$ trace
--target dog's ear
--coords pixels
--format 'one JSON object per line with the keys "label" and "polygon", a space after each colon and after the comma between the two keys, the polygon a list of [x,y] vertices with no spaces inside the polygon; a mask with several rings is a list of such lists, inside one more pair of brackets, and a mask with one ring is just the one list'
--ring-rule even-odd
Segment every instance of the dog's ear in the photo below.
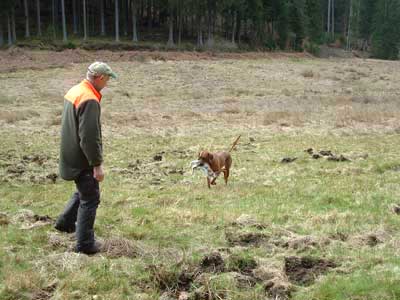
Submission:
{"label": "dog's ear", "polygon": [[213,154],[209,153],[208,154],[208,158],[210,162],[213,160]]}

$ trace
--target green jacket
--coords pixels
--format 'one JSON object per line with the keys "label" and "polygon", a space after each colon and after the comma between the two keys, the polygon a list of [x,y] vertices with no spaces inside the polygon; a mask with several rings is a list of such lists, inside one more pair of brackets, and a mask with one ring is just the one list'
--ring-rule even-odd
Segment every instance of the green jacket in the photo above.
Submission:
{"label": "green jacket", "polygon": [[92,168],[99,165],[103,162],[102,151],[102,139],[100,118],[101,112],[100,102],[102,96],[93,86],[89,81],[83,80],[81,83],[71,88],[64,98],[64,108],[62,118],[61,140],[59,169],[61,177],[66,180],[75,180],[81,172]]}

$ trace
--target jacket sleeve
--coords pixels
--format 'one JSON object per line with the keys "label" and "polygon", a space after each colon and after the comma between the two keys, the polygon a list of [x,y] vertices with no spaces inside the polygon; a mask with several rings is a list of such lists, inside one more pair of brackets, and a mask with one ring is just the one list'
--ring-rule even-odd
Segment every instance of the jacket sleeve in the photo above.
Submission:
{"label": "jacket sleeve", "polygon": [[100,165],[103,161],[102,152],[102,138],[101,134],[100,113],[100,105],[97,101],[93,100],[88,100],[83,103],[79,106],[77,111],[79,126],[78,132],[80,140],[80,146],[88,161],[91,166],[96,166]]}

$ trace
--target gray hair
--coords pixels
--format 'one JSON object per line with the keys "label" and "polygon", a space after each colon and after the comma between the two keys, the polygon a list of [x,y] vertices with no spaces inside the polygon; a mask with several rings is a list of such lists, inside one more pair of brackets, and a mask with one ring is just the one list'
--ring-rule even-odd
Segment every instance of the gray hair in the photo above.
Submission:
{"label": "gray hair", "polygon": [[92,82],[98,77],[100,76],[96,74],[95,74],[88,70],[86,74],[86,79],[91,82]]}

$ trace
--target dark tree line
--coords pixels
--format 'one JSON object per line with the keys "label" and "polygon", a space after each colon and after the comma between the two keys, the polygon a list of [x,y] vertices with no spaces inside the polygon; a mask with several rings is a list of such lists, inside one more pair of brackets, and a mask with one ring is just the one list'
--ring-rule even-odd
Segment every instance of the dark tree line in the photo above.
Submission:
{"label": "dark tree line", "polygon": [[30,40],[37,37],[50,40],[62,40],[66,43],[71,37],[86,40],[94,37],[111,36],[118,42],[122,39],[136,43],[140,41],[165,41],[170,48],[185,42],[195,43],[198,47],[214,47],[218,41],[228,41],[233,45],[242,45],[272,49],[291,49],[301,51],[304,47],[315,46],[324,43],[338,43],[349,50],[356,48],[364,50],[371,50],[375,57],[394,59],[398,58],[400,39],[400,0],[0,0],[0,46],[14,44],[20,39]]}

